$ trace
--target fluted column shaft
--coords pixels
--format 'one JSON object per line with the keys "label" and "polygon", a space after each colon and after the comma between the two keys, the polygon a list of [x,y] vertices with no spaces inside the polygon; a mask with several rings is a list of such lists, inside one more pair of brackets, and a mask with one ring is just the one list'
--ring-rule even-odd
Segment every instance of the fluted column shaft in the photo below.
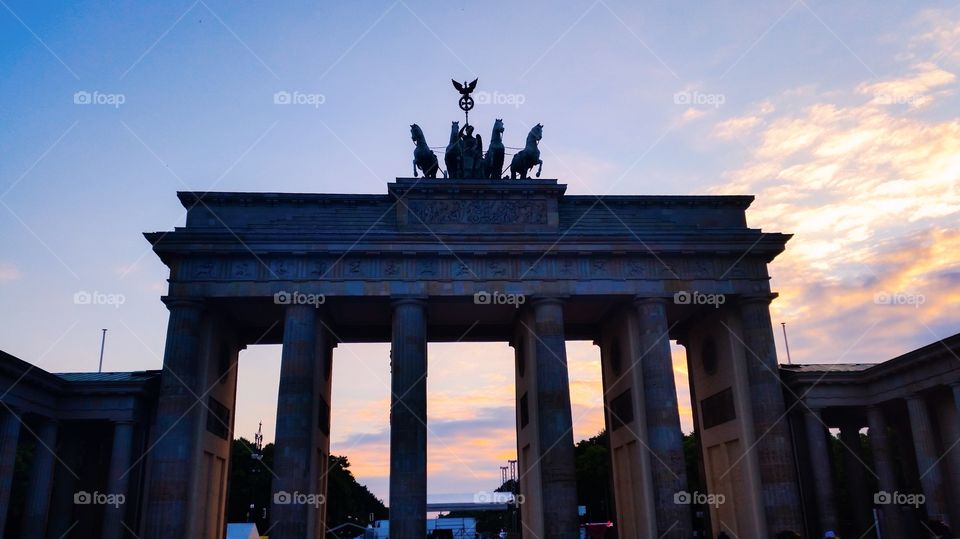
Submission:
{"label": "fluted column shaft", "polygon": [[74,509],[80,509],[75,503],[75,494],[82,490],[79,486],[79,479],[76,474],[80,472],[84,460],[82,456],[84,446],[81,434],[61,423],[58,432],[59,458],[55,465],[53,489],[51,495],[50,512],[47,524],[47,536],[53,538],[69,537],[68,530],[75,524]]}
{"label": "fluted column shaft", "polygon": [[808,448],[815,486],[815,493],[821,531],[836,530],[838,522],[836,499],[833,484],[826,428],[821,420],[820,410],[808,409],[804,415]]}
{"label": "fluted column shaft", "polygon": [[802,530],[803,526],[792,443],[785,413],[785,405],[769,311],[769,296],[743,299],[739,306],[742,323],[743,339],[746,349],[746,360],[756,440],[753,451],[757,452],[768,528],[772,534],[784,530]]}
{"label": "fluted column shaft", "polygon": [[[892,450],[887,432],[887,423],[882,409],[877,406],[867,406],[868,431],[874,463],[875,471],[878,478],[879,491],[891,494],[897,491],[898,487],[894,468]],[[891,504],[880,505],[883,520],[882,525],[883,536],[893,538],[905,536],[903,525],[900,512],[896,506]]]}
{"label": "fluted column shaft", "polygon": [[[108,473],[107,494],[118,500],[129,500],[129,469],[131,464],[134,424],[130,421],[119,421],[114,424],[113,440]],[[104,506],[103,539],[119,539],[123,537],[124,531],[124,518],[127,508],[125,504],[108,505]],[[127,527],[132,528],[132,524],[126,524]]]}
{"label": "fluted column shaft", "polygon": [[[947,452],[945,458],[949,463],[949,469],[952,473],[951,477],[945,481],[945,488],[953,487],[948,495],[954,497],[960,496],[960,381],[949,385],[952,390],[955,409],[955,421],[952,427],[943,431],[943,446]],[[960,503],[949,506],[951,512],[951,521],[954,527],[960,527]]]}
{"label": "fluted column shaft", "polygon": [[5,529],[10,501],[10,497],[20,430],[20,419],[11,409],[4,405],[0,409],[0,537]]}
{"label": "fluted column shaft", "polygon": [[661,298],[645,298],[636,301],[638,346],[643,357],[639,358],[643,379],[651,475],[653,479],[654,503],[659,537],[683,539],[689,537],[691,532],[690,505],[675,503],[677,493],[687,490],[686,471],[675,381],[670,347],[666,309],[666,300]]}
{"label": "fluted column shaft", "polygon": [[191,478],[194,471],[201,406],[197,402],[201,364],[202,334],[202,304],[198,301],[173,299],[166,302],[170,311],[154,432],[157,438],[150,453],[150,480],[147,485],[147,504],[144,514],[144,539],[162,539],[168,537],[189,537],[192,532],[188,527],[191,497]]}
{"label": "fluted column shaft", "polygon": [[953,394],[955,409],[956,407],[957,429],[960,433],[960,382],[950,385]]}
{"label": "fluted column shaft", "polygon": [[390,462],[390,537],[398,539],[417,539],[426,535],[427,447],[427,365],[426,302],[419,299],[402,299],[394,302],[391,362]]}
{"label": "fluted column shaft", "polygon": [[910,419],[919,477],[924,494],[926,498],[925,502],[928,518],[947,520],[943,493],[943,473],[941,469],[939,456],[936,447],[931,419],[925,400],[920,396],[913,396],[906,399]]}
{"label": "fluted column shaft", "polygon": [[306,497],[317,493],[310,492],[312,483],[309,473],[313,449],[313,411],[316,406],[313,398],[315,385],[314,377],[317,330],[316,325],[317,309],[310,305],[289,305],[285,311],[280,381],[278,400],[274,466],[272,518],[274,525],[270,535],[280,539],[302,539],[307,537],[310,511],[314,506],[308,503]]}
{"label": "fluted column shaft", "polygon": [[25,539],[43,539],[46,534],[46,525],[49,513],[55,465],[55,456],[57,437],[57,424],[54,420],[43,418],[35,430],[37,442],[31,467],[25,503],[21,523],[21,537]]}
{"label": "fluted column shaft", "polygon": [[553,298],[544,298],[533,301],[537,387],[537,408],[541,455],[540,461],[544,526],[545,537],[560,539],[574,539],[578,537],[579,524],[577,510],[575,465],[571,405],[562,302]]}

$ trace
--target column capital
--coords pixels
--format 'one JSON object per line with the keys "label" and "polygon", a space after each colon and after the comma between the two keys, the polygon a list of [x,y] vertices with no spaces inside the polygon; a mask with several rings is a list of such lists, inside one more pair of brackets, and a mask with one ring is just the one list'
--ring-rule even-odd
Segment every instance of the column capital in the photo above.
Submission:
{"label": "column capital", "polygon": [[769,292],[771,293],[761,293],[743,294],[738,297],[738,305],[747,305],[761,303],[769,305],[772,301],[774,299],[778,297],[777,293]]}
{"label": "column capital", "polygon": [[864,410],[866,414],[867,418],[868,428],[872,417],[874,418],[878,417],[882,419],[885,417],[884,408],[880,403],[867,404],[869,405],[864,406]]}
{"label": "column capital", "polygon": [[914,393],[903,397],[905,401],[910,402],[920,402],[925,403],[925,396],[920,393]]}
{"label": "column capital", "polygon": [[536,306],[550,304],[562,305],[566,303],[568,296],[562,295],[553,296],[549,295],[538,295],[531,298],[531,305]]}
{"label": "column capital", "polygon": [[822,415],[824,408],[823,406],[810,406],[803,404],[804,413],[818,416]]}
{"label": "column capital", "polygon": [[391,306],[395,308],[399,306],[410,304],[426,307],[427,303],[427,296],[417,295],[412,295],[408,296],[391,296]]}
{"label": "column capital", "polygon": [[201,309],[205,307],[205,302],[203,298],[186,296],[162,296],[161,301],[171,310],[176,307],[179,307]]}
{"label": "column capital", "polygon": [[55,427],[59,426],[60,422],[59,418],[43,415],[37,414],[33,414],[32,417],[33,421],[40,425],[45,426],[51,426]]}
{"label": "column capital", "polygon": [[662,305],[666,305],[670,303],[670,297],[652,296],[642,295],[638,295],[634,297],[633,302],[635,306],[640,306],[649,304]]}

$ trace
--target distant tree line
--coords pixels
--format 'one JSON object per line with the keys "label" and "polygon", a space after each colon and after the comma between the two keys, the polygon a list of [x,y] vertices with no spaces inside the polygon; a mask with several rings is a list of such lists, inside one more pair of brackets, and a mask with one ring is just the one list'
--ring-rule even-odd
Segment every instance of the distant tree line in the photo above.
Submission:
{"label": "distant tree line", "polygon": [[[254,445],[242,437],[233,441],[231,457],[230,486],[227,511],[229,522],[255,522],[261,532],[270,528],[270,514],[273,492],[271,484],[273,477],[272,469],[275,445],[269,443],[262,448],[262,460],[254,459]],[[328,460],[327,525],[331,527],[348,522],[366,525],[370,514],[374,514],[374,519],[386,519],[388,515],[386,506],[363,485],[357,482],[350,469],[350,463],[346,456],[331,455]]]}
{"label": "distant tree line", "polygon": [[[274,444],[267,444],[262,451],[262,460],[253,459],[253,444],[244,438],[233,441],[228,509],[229,522],[255,522],[261,531],[270,527],[270,510],[273,493],[271,485]],[[617,522],[612,487],[611,459],[607,431],[602,431],[596,435],[578,442],[575,447],[575,461],[578,505],[585,507],[585,515],[581,518],[582,522]],[[388,508],[352,475],[348,457],[332,455],[329,460],[327,524],[330,528],[350,521],[365,526],[371,512],[377,520],[388,518]],[[519,510],[512,508],[505,511],[463,511],[451,512],[446,516],[477,519],[477,532],[496,535],[500,530],[517,531],[521,528]],[[689,492],[704,492],[700,477],[700,456],[695,436],[691,434],[683,437]],[[517,494],[519,488],[516,481],[508,480],[495,489],[496,492],[509,492]],[[694,508],[695,515],[700,512],[706,508]],[[615,538],[616,527],[611,530]]]}

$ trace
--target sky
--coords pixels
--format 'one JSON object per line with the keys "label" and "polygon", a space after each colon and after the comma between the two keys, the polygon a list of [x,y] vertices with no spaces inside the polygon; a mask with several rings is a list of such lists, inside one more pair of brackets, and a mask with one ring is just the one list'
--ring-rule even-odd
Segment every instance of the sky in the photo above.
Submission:
{"label": "sky", "polygon": [[[960,9],[952,2],[885,1],[639,2],[596,1],[510,2],[419,1],[285,2],[198,0],[160,2],[0,1],[0,348],[51,372],[96,370],[102,328],[108,328],[104,370],[160,369],[168,313],[160,300],[168,273],[140,233],[182,227],[185,214],[174,192],[192,190],[384,194],[392,178],[411,175],[410,123],[419,123],[432,146],[442,145],[460,112],[449,79],[479,80],[472,120],[486,139],[495,118],[504,118],[506,145],[520,147],[530,126],[543,122],[543,174],[568,185],[570,194],[755,194],[747,220],[752,227],[795,235],[772,265],[773,321],[787,324],[794,363],[878,362],[958,332],[960,292],[960,97]],[[429,346],[429,494],[432,499],[459,498],[499,486],[500,466],[515,455],[512,353],[505,343]],[[388,499],[388,345],[340,345],[334,359],[332,453],[348,455],[358,478],[383,499]],[[280,351],[278,346],[254,346],[240,354],[236,433],[251,438],[261,420],[267,442],[273,438]],[[576,440],[591,436],[603,428],[598,351],[590,343],[571,342],[568,351]],[[684,430],[691,430],[683,349],[673,349]],[[777,333],[780,361],[787,360],[781,336]]]}

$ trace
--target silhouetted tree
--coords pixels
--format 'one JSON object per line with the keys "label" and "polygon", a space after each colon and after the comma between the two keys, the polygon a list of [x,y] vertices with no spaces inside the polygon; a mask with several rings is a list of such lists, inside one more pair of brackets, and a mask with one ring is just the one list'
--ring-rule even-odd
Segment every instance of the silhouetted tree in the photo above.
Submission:
{"label": "silhouetted tree", "polygon": [[263,457],[262,461],[253,458],[254,444],[242,437],[232,441],[230,480],[228,498],[228,522],[255,522],[259,530],[266,530],[269,526],[269,515],[272,498],[271,484],[273,477],[272,467],[273,463],[274,444],[268,444],[263,447]]}
{"label": "silhouetted tree", "polygon": [[388,512],[383,502],[371,493],[367,487],[357,482],[349,469],[350,465],[347,457],[332,455],[329,459],[328,475],[327,512],[327,524],[332,527],[349,521],[364,525],[368,523],[369,514],[373,512],[375,520],[388,519]]}
{"label": "silhouetted tree", "polygon": [[575,448],[575,458],[578,504],[586,507],[585,521],[590,522],[601,522],[615,519],[615,512],[612,495],[611,474],[611,459],[609,447],[609,438],[605,430],[595,436],[578,442]]}
{"label": "silhouetted tree", "polygon": [[[255,522],[261,531],[270,529],[270,509],[273,493],[271,484],[274,477],[272,470],[274,450],[274,444],[268,444],[263,447],[263,457],[262,461],[253,458],[253,444],[244,438],[233,440],[232,445],[228,518],[228,522]],[[328,526],[335,526],[349,521],[365,525],[371,512],[376,519],[387,519],[387,510],[382,501],[375,497],[365,486],[358,483],[350,470],[347,457],[331,455],[328,462],[327,519]]]}

